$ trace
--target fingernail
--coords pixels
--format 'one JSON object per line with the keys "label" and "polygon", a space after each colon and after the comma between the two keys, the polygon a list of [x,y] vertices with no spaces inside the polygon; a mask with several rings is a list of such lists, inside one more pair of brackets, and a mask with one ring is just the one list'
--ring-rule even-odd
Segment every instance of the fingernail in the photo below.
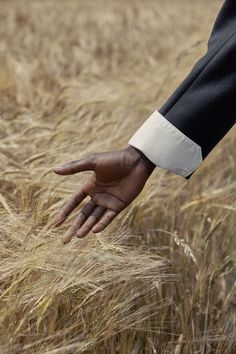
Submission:
{"label": "fingernail", "polygon": [[89,231],[89,228],[83,227],[81,229],[77,231],[76,236],[80,238],[84,237]]}
{"label": "fingernail", "polygon": [[69,243],[72,238],[73,234],[74,233],[69,232],[65,232],[67,233],[62,237],[62,243],[64,244]]}
{"label": "fingernail", "polygon": [[54,217],[53,218],[51,221],[51,224],[57,223],[59,219],[58,216],[56,216]]}
{"label": "fingernail", "polygon": [[95,227],[92,229],[93,234],[94,233],[95,233],[99,232],[99,228]]}
{"label": "fingernail", "polygon": [[79,238],[81,238],[85,235],[83,233],[79,232],[77,232],[76,236]]}
{"label": "fingernail", "polygon": [[59,226],[60,220],[60,218],[58,217],[54,217],[51,221],[49,225],[51,227],[55,226],[55,227]]}
{"label": "fingernail", "polygon": [[61,166],[57,166],[52,169],[56,170],[59,170],[63,167]]}
{"label": "fingernail", "polygon": [[68,238],[63,237],[62,240],[62,244],[66,244],[70,242],[72,237],[66,237]]}

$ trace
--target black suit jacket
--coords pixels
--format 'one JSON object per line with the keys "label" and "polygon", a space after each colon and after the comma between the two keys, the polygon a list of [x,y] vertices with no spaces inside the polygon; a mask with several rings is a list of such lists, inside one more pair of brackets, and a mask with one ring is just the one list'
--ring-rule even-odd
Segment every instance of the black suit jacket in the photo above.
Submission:
{"label": "black suit jacket", "polygon": [[210,37],[206,54],[197,62],[190,73],[178,88],[162,107],[159,111],[164,117],[189,138],[201,146],[203,160],[208,154],[236,122],[236,0],[226,0],[217,18]]}

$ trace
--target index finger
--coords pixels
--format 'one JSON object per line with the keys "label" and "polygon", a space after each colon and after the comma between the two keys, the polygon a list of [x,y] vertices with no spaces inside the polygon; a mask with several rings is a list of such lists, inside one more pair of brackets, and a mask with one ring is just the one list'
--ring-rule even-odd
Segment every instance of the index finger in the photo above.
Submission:
{"label": "index finger", "polygon": [[87,197],[87,194],[81,189],[79,192],[72,196],[62,208],[58,214],[54,217],[51,223],[52,226],[60,226],[66,219],[71,212]]}

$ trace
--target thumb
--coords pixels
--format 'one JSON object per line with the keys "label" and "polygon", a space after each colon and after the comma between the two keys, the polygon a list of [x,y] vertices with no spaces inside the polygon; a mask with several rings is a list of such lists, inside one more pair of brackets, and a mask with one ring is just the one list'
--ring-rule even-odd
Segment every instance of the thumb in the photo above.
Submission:
{"label": "thumb", "polygon": [[60,175],[67,175],[74,174],[79,172],[84,171],[94,170],[95,166],[95,159],[94,155],[84,159],[79,160],[75,160],[61,166],[58,166],[54,168],[53,169],[54,172]]}

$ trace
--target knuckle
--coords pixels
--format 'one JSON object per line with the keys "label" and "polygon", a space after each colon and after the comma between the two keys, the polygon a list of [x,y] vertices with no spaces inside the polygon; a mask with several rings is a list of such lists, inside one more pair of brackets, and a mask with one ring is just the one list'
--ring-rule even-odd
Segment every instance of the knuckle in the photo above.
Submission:
{"label": "knuckle", "polygon": [[97,159],[98,155],[98,153],[92,153],[90,156],[90,160],[95,163]]}
{"label": "knuckle", "polygon": [[109,222],[112,220],[111,216],[107,215],[104,216],[106,217],[104,217],[108,223]]}
{"label": "knuckle", "polygon": [[101,222],[98,224],[99,228],[100,229],[104,229],[106,227],[107,223],[104,221],[105,222]]}
{"label": "knuckle", "polygon": [[88,217],[88,215],[83,209],[79,214],[78,216],[79,220],[83,219]]}
{"label": "knuckle", "polygon": [[91,215],[90,217],[90,221],[93,222],[93,221],[97,221],[98,219],[96,215]]}
{"label": "knuckle", "polygon": [[70,200],[72,203],[77,203],[77,194],[76,194],[72,196]]}

